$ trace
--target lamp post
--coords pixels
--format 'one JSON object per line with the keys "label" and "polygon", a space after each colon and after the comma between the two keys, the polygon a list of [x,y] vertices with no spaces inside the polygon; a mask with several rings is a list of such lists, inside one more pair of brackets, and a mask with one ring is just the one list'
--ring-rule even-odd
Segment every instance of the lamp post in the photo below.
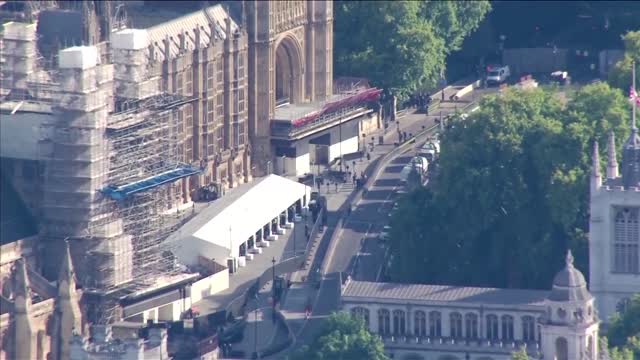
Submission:
{"label": "lamp post", "polygon": [[294,258],[296,255],[296,241],[297,239],[296,234],[295,217],[295,209],[294,207],[293,230],[293,250]]}
{"label": "lamp post", "polygon": [[272,278],[273,296],[273,306],[275,309],[275,265],[276,261],[275,257],[273,257],[271,263],[272,261]]}
{"label": "lamp post", "polygon": [[256,305],[255,312],[255,323],[254,350],[254,354],[253,358],[257,359],[258,357],[257,347],[258,335],[258,314],[259,304],[258,293],[256,293],[255,296]]}

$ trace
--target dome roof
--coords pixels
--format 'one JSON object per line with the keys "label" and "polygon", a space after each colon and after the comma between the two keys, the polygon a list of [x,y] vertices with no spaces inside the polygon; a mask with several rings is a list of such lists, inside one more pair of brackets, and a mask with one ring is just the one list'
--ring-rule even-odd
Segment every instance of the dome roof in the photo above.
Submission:
{"label": "dome roof", "polygon": [[574,267],[573,262],[574,259],[569,249],[566,258],[566,267],[555,275],[553,283],[553,288],[548,297],[549,300],[554,301],[575,301],[588,300],[592,298],[592,296],[587,289],[587,284],[583,275],[579,270]]}

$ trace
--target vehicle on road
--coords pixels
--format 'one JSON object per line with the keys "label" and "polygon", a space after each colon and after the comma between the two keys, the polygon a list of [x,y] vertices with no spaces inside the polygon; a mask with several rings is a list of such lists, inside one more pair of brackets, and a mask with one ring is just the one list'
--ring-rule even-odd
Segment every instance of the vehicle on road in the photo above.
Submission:
{"label": "vehicle on road", "polygon": [[378,238],[379,238],[380,242],[384,243],[388,241],[390,238],[391,227],[389,225],[385,225],[387,226],[384,226],[383,230],[380,234]]}
{"label": "vehicle on road", "polygon": [[499,85],[506,82],[509,78],[511,74],[509,66],[492,67],[487,74],[486,81],[488,86],[495,85]]}

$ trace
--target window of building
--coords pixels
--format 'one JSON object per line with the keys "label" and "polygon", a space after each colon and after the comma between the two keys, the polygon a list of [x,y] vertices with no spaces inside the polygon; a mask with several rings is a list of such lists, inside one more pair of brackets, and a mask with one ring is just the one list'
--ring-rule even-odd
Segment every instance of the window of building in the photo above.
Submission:
{"label": "window of building", "polygon": [[636,274],[640,273],[640,221],[639,216],[640,212],[640,208],[616,208],[614,228],[613,271],[617,273],[623,273]]}
{"label": "window of building", "polygon": [[514,324],[514,320],[512,316],[508,315],[504,315],[501,317],[502,331],[502,340],[505,341],[513,341],[514,339],[514,332],[513,328]]}
{"label": "window of building", "polygon": [[455,312],[450,314],[450,336],[455,339],[459,339],[462,338],[463,331],[462,324],[463,326],[462,319],[462,315],[459,313]]}
{"label": "window of building", "polygon": [[215,113],[215,103],[213,99],[209,99],[206,106],[207,122],[209,124],[213,124],[215,119],[214,115]]}
{"label": "window of building", "polygon": [[440,312],[434,311],[433,311],[429,313],[429,333],[431,337],[441,337],[442,335],[441,328],[442,330],[441,321],[441,316]]}
{"label": "window of building", "polygon": [[206,90],[212,92],[210,91],[214,91],[215,83],[214,84],[215,74],[215,70],[213,61],[211,61],[207,63],[207,77],[206,86],[207,86]]}
{"label": "window of building", "polygon": [[405,335],[406,327],[406,325],[405,312],[401,310],[394,310],[393,313],[393,331],[394,335]]}
{"label": "window of building", "polygon": [[465,337],[468,339],[478,339],[478,315],[473,313],[469,313],[465,315]]}
{"label": "window of building", "polygon": [[238,79],[242,79],[246,76],[244,76],[245,72],[245,60],[244,55],[243,53],[239,53],[238,56],[238,67],[237,65],[238,71],[237,70],[238,75]]}
{"label": "window of building", "polygon": [[527,342],[531,342],[535,341],[535,319],[531,316],[525,316],[521,318],[523,319],[522,320],[523,341]]}
{"label": "window of building", "polygon": [[378,311],[378,333],[381,335],[389,335],[390,333],[390,315],[389,310],[385,309],[381,309],[379,310]]}
{"label": "window of building", "polygon": [[369,324],[370,318],[369,320],[370,313],[368,309],[363,307],[356,307],[352,309],[351,310],[352,316],[358,317],[362,319],[363,319],[366,328],[369,329]]}
{"label": "window of building", "polygon": [[245,93],[244,88],[242,88],[238,90],[238,113],[240,113],[244,112],[245,108]]}
{"label": "window of building", "polygon": [[216,116],[221,117],[225,116],[224,115],[224,95],[223,93],[219,93],[216,97]]}
{"label": "window of building", "polygon": [[222,87],[224,78],[223,73],[223,63],[222,59],[217,59],[215,63],[216,65],[216,83],[220,89]]}
{"label": "window of building", "polygon": [[187,95],[192,95],[193,93],[193,72],[191,68],[189,68],[186,72],[186,89]]}
{"label": "window of building", "polygon": [[499,333],[498,317],[495,315],[487,315],[486,320],[486,335],[487,339],[492,340],[498,340],[499,338]]}
{"label": "window of building", "polygon": [[193,141],[191,137],[189,137],[185,139],[185,158],[187,162],[189,162],[193,161]]}
{"label": "window of building", "polygon": [[193,131],[193,109],[192,105],[186,105],[185,110],[185,131],[190,135]]}
{"label": "window of building", "polygon": [[426,330],[426,315],[424,311],[416,311],[414,314],[414,335],[423,337],[427,335]]}
{"label": "window of building", "polygon": [[214,155],[215,151],[215,133],[212,132],[207,134],[207,145],[206,143],[207,148],[206,155],[210,156]]}
{"label": "window of building", "polygon": [[224,148],[224,126],[220,125],[216,130],[217,148],[219,150],[223,150]]}
{"label": "window of building", "polygon": [[180,135],[184,134],[185,130],[184,119],[183,110],[179,110],[177,111],[178,121],[178,134]]}
{"label": "window of building", "polygon": [[238,146],[241,146],[245,144],[246,134],[246,126],[245,122],[241,122],[237,124],[237,132]]}
{"label": "window of building", "polygon": [[183,78],[184,74],[182,72],[178,72],[175,76],[176,76],[176,89],[175,93],[181,95],[183,94]]}

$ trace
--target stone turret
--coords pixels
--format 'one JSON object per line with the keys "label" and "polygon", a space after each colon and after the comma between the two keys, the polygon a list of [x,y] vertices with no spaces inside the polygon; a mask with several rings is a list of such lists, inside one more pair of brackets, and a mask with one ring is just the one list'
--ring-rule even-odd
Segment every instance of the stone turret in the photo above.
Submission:
{"label": "stone turret", "polygon": [[614,179],[618,177],[618,165],[615,144],[615,136],[613,131],[610,131],[609,135],[607,151],[608,155],[607,162],[606,175],[607,179]]}
{"label": "stone turret", "polygon": [[14,335],[14,359],[32,359],[35,354],[33,347],[33,325],[30,316],[31,305],[32,305],[29,285],[28,282],[27,271],[25,262],[21,259],[16,262],[16,268],[14,272]]}
{"label": "stone turret", "polygon": [[57,334],[54,345],[57,350],[58,358],[63,359],[68,359],[70,355],[69,343],[73,333],[82,333],[82,316],[78,301],[78,296],[76,292],[76,281],[68,242],[65,242],[65,249],[61,267],[57,283],[57,296],[55,304],[55,320]]}

